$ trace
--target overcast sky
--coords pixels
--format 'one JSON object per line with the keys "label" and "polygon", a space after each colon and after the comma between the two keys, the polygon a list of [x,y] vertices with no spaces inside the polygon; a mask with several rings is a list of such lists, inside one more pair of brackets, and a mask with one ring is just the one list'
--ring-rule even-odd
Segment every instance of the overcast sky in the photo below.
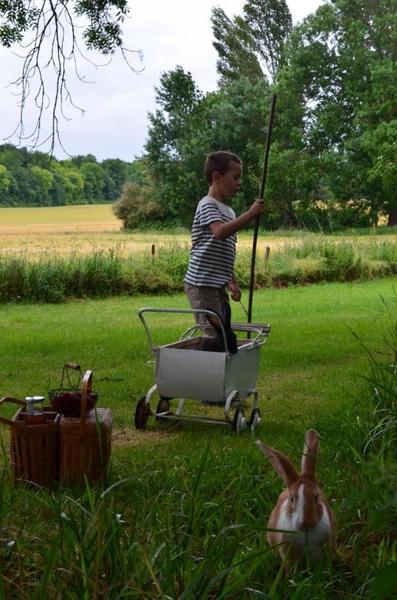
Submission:
{"label": "overcast sky", "polygon": [[[70,155],[93,153],[100,161],[106,158],[120,158],[129,162],[142,153],[147,133],[147,113],[154,110],[154,86],[158,85],[161,73],[181,65],[185,70],[190,71],[195,82],[203,92],[214,90],[217,82],[216,63],[217,55],[212,46],[213,38],[210,19],[212,6],[220,6],[230,18],[242,12],[243,0],[130,0],[131,15],[124,25],[124,41],[126,47],[142,51],[142,62],[137,55],[132,55],[131,63],[143,72],[137,74],[129,70],[121,58],[117,57],[106,67],[95,69],[90,65],[81,63],[81,73],[94,84],[85,84],[70,76],[69,83],[74,102],[86,110],[83,116],[76,110],[67,110],[70,121],[61,121],[60,126],[63,144]],[[18,123],[17,99],[8,84],[18,76],[21,63],[9,50],[0,47],[0,143],[4,143]],[[295,24],[317,9],[323,0],[289,0],[288,4]],[[58,147],[54,154],[59,158],[64,158],[65,154]],[[26,119],[35,114],[31,106]],[[7,141],[18,144],[15,137]]]}

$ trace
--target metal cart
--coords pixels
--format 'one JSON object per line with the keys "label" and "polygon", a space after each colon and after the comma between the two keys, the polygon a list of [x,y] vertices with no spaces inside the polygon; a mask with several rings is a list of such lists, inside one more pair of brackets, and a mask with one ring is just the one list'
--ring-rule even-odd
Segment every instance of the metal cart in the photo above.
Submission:
{"label": "metal cart", "polygon": [[[155,383],[138,402],[135,411],[135,427],[144,431],[149,417],[153,416],[158,420],[182,420],[227,425],[232,427],[237,434],[249,426],[253,430],[261,421],[256,385],[259,369],[261,347],[264,345],[271,328],[269,324],[242,324],[234,323],[230,326],[234,332],[245,333],[249,339],[238,339],[238,351],[234,355],[229,352],[223,323],[216,313],[208,310],[195,310],[144,308],[137,313],[146,331],[149,344],[155,359]],[[211,315],[219,321],[226,351],[209,351],[200,349],[203,338],[197,325],[193,326],[183,333],[178,341],[161,346],[155,346],[145,317],[146,313],[192,314],[199,313]],[[185,399],[192,399],[208,405],[224,407],[224,419],[196,416],[182,415]],[[246,420],[247,400],[251,395],[253,399],[250,417]],[[156,392],[160,397],[154,412],[150,403]],[[176,411],[172,413],[169,402],[174,399],[178,400]]]}

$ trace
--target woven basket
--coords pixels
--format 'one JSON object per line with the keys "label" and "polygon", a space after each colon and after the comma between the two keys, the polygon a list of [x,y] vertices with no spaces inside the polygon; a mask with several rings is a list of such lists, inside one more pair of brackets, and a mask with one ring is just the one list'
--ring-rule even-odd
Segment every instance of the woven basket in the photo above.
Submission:
{"label": "woven basket", "polygon": [[92,371],[87,371],[84,376],[82,385],[81,412],[80,418],[73,418],[62,415],[59,427],[59,479],[62,484],[71,485],[78,485],[84,483],[86,477],[91,482],[103,479],[107,472],[111,450],[112,414],[111,409],[101,408],[95,408],[86,413],[87,396],[92,384]]}
{"label": "woven basket", "polygon": [[11,420],[0,416],[0,422],[10,426],[10,442],[11,464],[13,470],[15,481],[31,482],[38,485],[50,487],[58,475],[58,432],[60,416],[49,407],[44,407],[45,424],[26,424],[26,402],[10,397],[3,397],[0,401],[0,405],[7,403],[18,404],[20,408]]}

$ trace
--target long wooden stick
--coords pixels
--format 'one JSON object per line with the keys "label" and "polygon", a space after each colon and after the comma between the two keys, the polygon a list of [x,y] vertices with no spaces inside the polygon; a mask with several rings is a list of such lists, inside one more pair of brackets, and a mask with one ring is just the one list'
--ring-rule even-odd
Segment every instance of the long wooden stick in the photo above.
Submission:
{"label": "long wooden stick", "polygon": [[[259,198],[263,200],[267,176],[268,162],[273,124],[276,104],[277,95],[273,93],[271,107],[269,115],[264,154],[264,162],[261,182]],[[257,243],[260,217],[258,216],[255,220],[253,243],[252,250],[250,281],[249,294],[248,311],[248,323],[252,323],[252,312],[253,294],[255,278],[255,266]]]}

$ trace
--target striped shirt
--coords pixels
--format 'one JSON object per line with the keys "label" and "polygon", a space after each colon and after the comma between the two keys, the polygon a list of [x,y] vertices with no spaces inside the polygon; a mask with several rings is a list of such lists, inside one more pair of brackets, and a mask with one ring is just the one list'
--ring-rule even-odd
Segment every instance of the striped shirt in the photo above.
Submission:
{"label": "striped shirt", "polygon": [[235,213],[230,207],[209,196],[205,196],[198,203],[192,227],[192,245],[188,267],[184,282],[199,287],[205,286],[209,287],[220,288],[227,284],[233,277],[237,238],[235,233],[223,240],[216,239],[212,233],[209,225],[213,222],[218,221],[227,222],[235,219]]}

